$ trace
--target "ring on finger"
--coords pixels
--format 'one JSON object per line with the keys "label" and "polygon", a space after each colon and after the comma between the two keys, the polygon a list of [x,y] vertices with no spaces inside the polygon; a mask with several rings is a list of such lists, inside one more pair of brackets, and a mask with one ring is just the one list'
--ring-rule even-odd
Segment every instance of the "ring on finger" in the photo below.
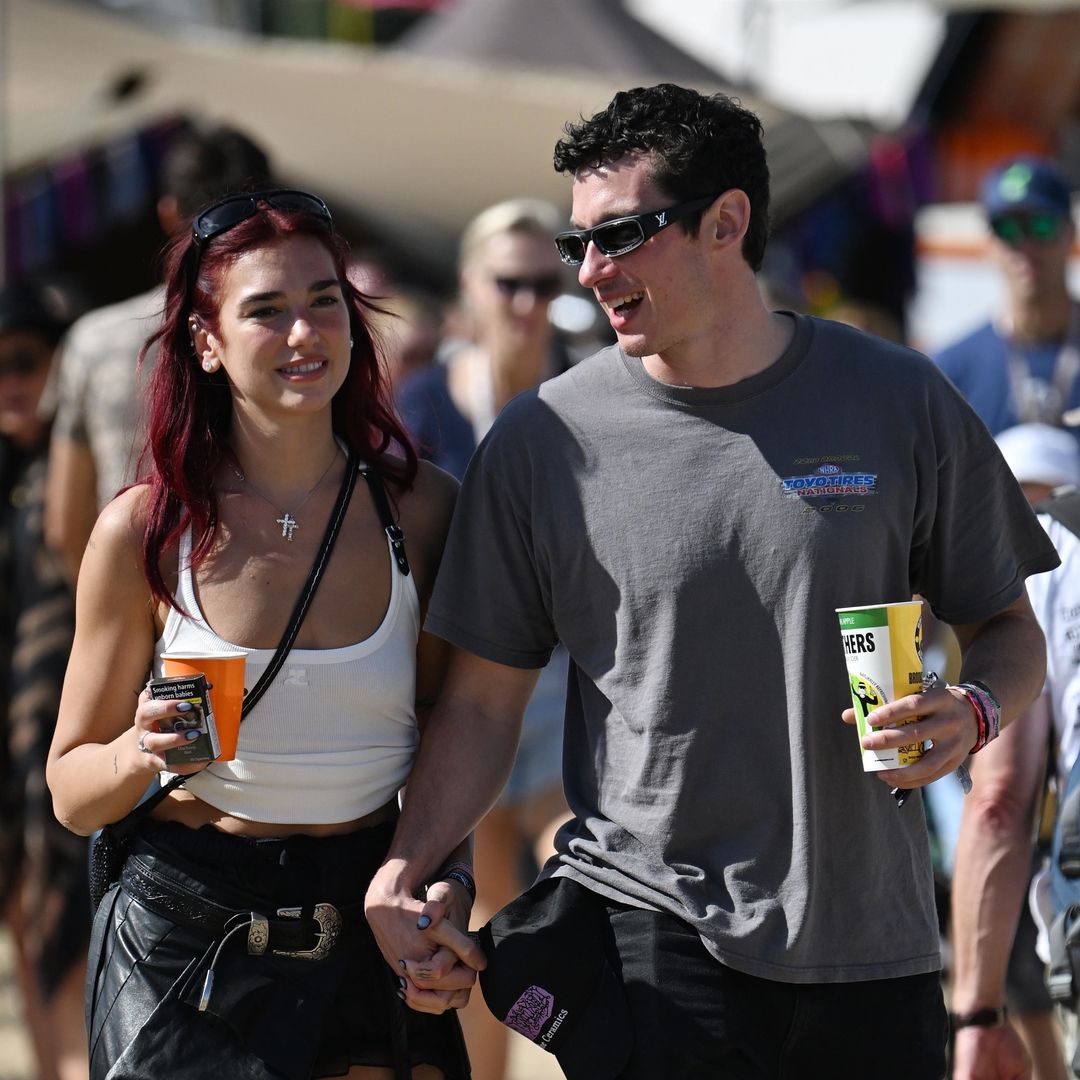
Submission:
{"label": "ring on finger", "polygon": [[154,752],[146,746],[144,741],[147,733],[144,731],[140,736],[138,743],[138,749],[145,754],[150,754]]}

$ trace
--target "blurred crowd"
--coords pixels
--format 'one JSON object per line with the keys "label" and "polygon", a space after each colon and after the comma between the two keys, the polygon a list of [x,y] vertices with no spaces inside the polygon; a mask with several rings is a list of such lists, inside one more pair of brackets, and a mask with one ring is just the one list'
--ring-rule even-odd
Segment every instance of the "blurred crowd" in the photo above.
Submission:
{"label": "blurred crowd", "polygon": [[[0,828],[0,899],[15,941],[20,986],[42,1080],[79,1080],[86,1076],[82,994],[89,921],[85,878],[86,842],[57,825],[42,775],[74,624],[74,587],[85,546],[100,508],[138,476],[143,434],[139,396],[154,362],[153,350],[139,356],[161,310],[161,287],[76,318],[75,294],[26,278],[0,290],[0,703],[3,816]],[[476,216],[460,237],[456,290],[441,296],[365,256],[352,266],[353,281],[377,303],[376,331],[399,412],[420,453],[460,479],[496,416],[512,397],[559,373],[613,338],[604,323],[580,317],[584,295],[559,259],[551,239],[563,224],[557,208],[531,198],[510,197]],[[1066,290],[1066,267],[1075,242],[1068,183],[1050,162],[1022,158],[988,176],[983,194],[990,254],[1006,282],[1007,304],[988,323],[935,358],[987,425],[1034,503],[1063,486],[1080,486],[1080,311]],[[561,648],[541,677],[528,709],[517,763],[503,796],[477,831],[475,924],[482,923],[523,889],[553,850],[552,837],[569,813],[562,793],[560,737],[568,660]],[[273,182],[274,169],[266,154],[241,132],[219,129],[185,131],[166,151],[156,209],[164,238],[184,229],[199,207],[242,184]],[[1040,1080],[1061,1080],[1066,1074],[1066,1053],[1036,950],[1037,925],[1024,904],[1008,963],[1008,1001]],[[949,890],[966,801],[951,776],[928,788],[926,802],[934,842],[944,938],[950,938]],[[462,1018],[477,1080],[505,1080],[508,1034],[476,996]],[[888,312],[852,301],[834,306],[828,316],[897,342],[904,332]],[[945,627],[927,635],[927,662],[952,681],[958,651]],[[1057,739],[1074,748],[1056,767],[1059,777],[1070,768],[1078,745],[1075,718],[1054,717]],[[1045,856],[1051,809],[1024,860],[1034,872]],[[1053,762],[1037,795],[1042,813],[1053,789]]]}

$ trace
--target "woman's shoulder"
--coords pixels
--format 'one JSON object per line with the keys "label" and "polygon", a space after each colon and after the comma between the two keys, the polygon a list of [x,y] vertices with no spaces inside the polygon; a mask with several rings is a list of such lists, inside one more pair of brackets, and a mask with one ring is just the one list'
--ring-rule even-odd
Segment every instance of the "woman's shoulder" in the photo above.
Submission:
{"label": "woman's shoulder", "polygon": [[123,608],[126,599],[143,604],[149,592],[143,567],[143,540],[149,507],[149,488],[145,485],[138,485],[121,492],[103,508],[93,529],[80,567],[77,594],[81,601],[93,598],[118,609]]}
{"label": "woman's shoulder", "polygon": [[459,484],[452,475],[429,461],[421,460],[412,486],[396,497],[403,527],[410,524],[415,528],[445,533],[456,502]]}
{"label": "woman's shoulder", "polygon": [[107,504],[100,513],[91,535],[91,544],[95,542],[113,547],[120,546],[129,546],[140,548],[145,530],[149,509],[150,487],[145,484],[136,484],[122,491]]}

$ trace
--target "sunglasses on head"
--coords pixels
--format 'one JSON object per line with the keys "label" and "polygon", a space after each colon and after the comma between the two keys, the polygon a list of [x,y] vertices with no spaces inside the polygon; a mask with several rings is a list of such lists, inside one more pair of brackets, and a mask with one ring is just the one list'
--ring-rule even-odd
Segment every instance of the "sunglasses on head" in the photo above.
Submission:
{"label": "sunglasses on head", "polygon": [[529,292],[538,299],[545,300],[554,298],[560,290],[560,279],[558,274],[550,274],[533,277],[523,277],[496,275],[493,280],[500,293],[507,297],[513,297],[522,292]]}
{"label": "sunglasses on head", "polygon": [[275,209],[298,211],[310,213],[321,219],[332,231],[333,225],[330,211],[322,199],[312,194],[297,190],[274,190],[237,194],[226,197],[201,212],[193,221],[192,234],[194,244],[199,247],[255,215],[260,201]]}
{"label": "sunglasses on head", "polygon": [[991,229],[997,237],[1010,246],[1017,246],[1026,238],[1041,243],[1051,242],[1059,236],[1063,218],[1053,212],[1033,212],[1026,214],[1007,214],[992,218],[990,222]]}
{"label": "sunglasses on head", "polygon": [[648,239],[669,225],[695,211],[703,209],[716,200],[717,194],[672,206],[664,210],[612,219],[587,230],[566,231],[556,235],[555,244],[561,258],[567,265],[578,266],[584,262],[590,240],[605,257],[618,257],[639,248]]}
{"label": "sunglasses on head", "polygon": [[28,348],[19,348],[0,355],[0,378],[11,376],[27,377],[40,371],[50,356],[47,350],[36,350]]}

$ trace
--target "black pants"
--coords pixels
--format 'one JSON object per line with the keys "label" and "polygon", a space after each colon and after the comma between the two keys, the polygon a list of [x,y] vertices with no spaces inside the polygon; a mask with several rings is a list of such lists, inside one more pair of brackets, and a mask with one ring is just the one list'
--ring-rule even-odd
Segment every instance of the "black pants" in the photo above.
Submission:
{"label": "black pants", "polygon": [[707,952],[693,928],[668,915],[607,902],[606,906],[633,1022],[634,1048],[630,1062],[618,1080],[823,1080],[943,1080],[948,1022],[937,973],[878,981],[832,984],[788,984],[749,976],[722,965]]}
{"label": "black pants", "polygon": [[[440,1068],[448,1080],[465,1080],[470,1072],[455,1014],[436,1017],[409,1011],[396,996],[397,980],[380,954],[362,914],[363,893],[388,848],[393,823],[338,837],[253,840],[227,835],[208,827],[194,831],[178,824],[147,821],[134,842],[128,863],[162,881],[233,910],[273,913],[279,909],[327,902],[348,913],[340,939],[325,957],[314,961],[273,955],[249,956],[243,931],[228,940],[146,906],[118,886],[105,896],[96,916],[88,968],[87,1012],[92,1080],[204,1080],[215,1075],[235,1080],[295,1080],[344,1075],[351,1065],[408,1066],[427,1062]],[[211,963],[214,968],[213,989],[205,1012],[196,1007]],[[399,1061],[404,1047],[409,1061]]]}

